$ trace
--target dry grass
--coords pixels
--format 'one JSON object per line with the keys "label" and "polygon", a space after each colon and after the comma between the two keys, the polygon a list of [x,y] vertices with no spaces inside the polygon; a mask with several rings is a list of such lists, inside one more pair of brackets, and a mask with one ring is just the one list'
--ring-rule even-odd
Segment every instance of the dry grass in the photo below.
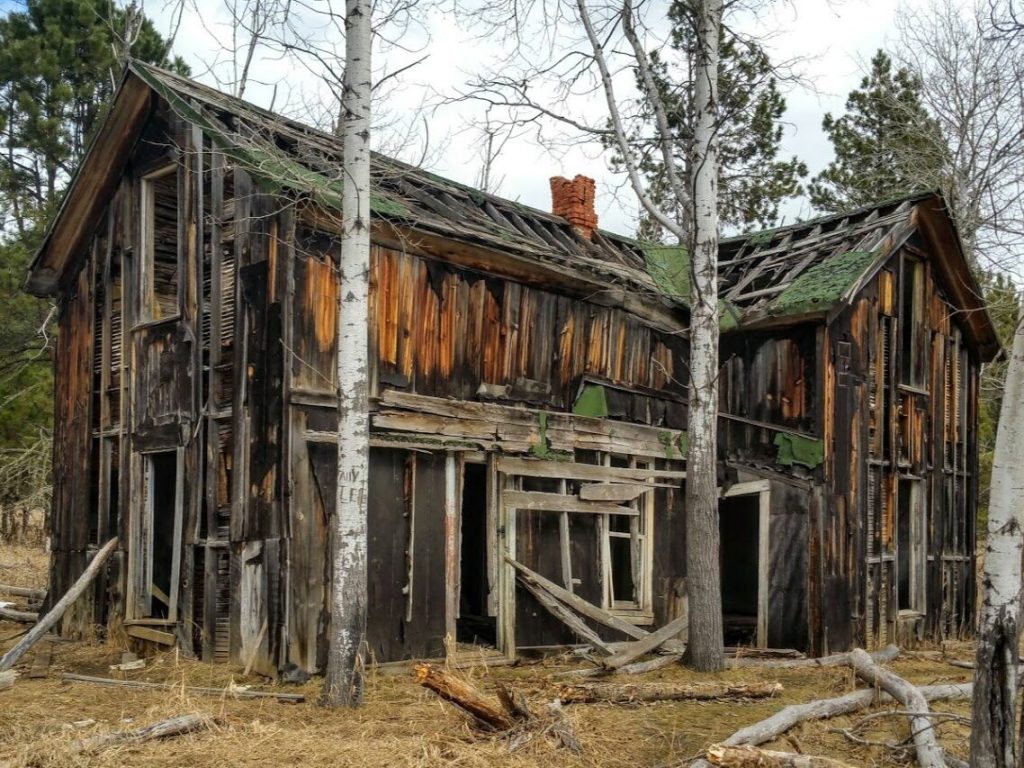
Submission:
{"label": "dry grass", "polygon": [[[546,736],[537,737],[512,754],[506,737],[481,734],[458,711],[413,683],[410,675],[369,674],[365,706],[355,711],[330,711],[316,706],[319,680],[280,689],[307,694],[305,704],[191,695],[184,690],[158,691],[112,688],[59,681],[63,671],[192,685],[224,687],[245,681],[270,690],[259,678],[243,681],[240,670],[182,659],[172,652],[149,658],[145,670],[112,674],[107,665],[118,662],[121,648],[112,643],[56,643],[48,678],[33,680],[23,676],[12,689],[0,693],[0,766],[265,766],[322,764],[390,768],[433,766],[548,768],[554,766],[650,767],[680,765],[712,743],[788,704],[841,694],[856,687],[850,670],[729,670],[718,675],[700,675],[681,668],[666,669],[643,678],[665,682],[780,680],[786,689],[777,699],[736,703],[661,703],[630,707],[611,705],[577,705],[566,709],[584,750],[576,757]],[[849,727],[861,718],[857,716],[801,725],[774,746],[779,749],[834,756],[857,766],[904,765],[890,750],[853,745],[832,729]],[[116,729],[133,728],[186,712],[202,712],[217,720],[211,729],[166,741],[109,748],[93,755],[75,754],[72,745],[83,738]],[[550,659],[542,663],[460,671],[488,691],[493,680],[501,680],[524,692],[537,711],[554,696],[550,675],[566,663],[566,659]],[[934,653],[908,655],[891,667],[917,683],[968,680],[969,671],[949,666]],[[2,572],[5,582],[37,586],[45,582],[45,557],[4,547],[0,562],[23,566]],[[861,735],[876,740],[902,739],[908,735],[904,718],[884,718]],[[953,722],[939,727],[944,743],[955,755],[965,756],[967,730]],[[0,652],[10,646],[20,626],[0,622]],[[933,710],[967,714],[967,703],[935,703]],[[971,658],[970,647],[964,645],[945,648],[950,657]],[[32,662],[31,652],[20,666],[24,676]]]}

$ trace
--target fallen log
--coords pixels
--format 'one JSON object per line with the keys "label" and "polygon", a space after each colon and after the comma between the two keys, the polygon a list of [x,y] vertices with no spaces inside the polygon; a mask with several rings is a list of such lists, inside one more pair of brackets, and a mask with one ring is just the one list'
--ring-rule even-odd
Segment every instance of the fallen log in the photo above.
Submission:
{"label": "fallen log", "polygon": [[2,691],[12,687],[18,676],[17,672],[9,669],[8,671],[0,672],[0,691]]}
{"label": "fallen log", "polygon": [[0,605],[0,619],[23,623],[34,623],[38,622],[39,617],[38,613],[18,610]]}
{"label": "fallen log", "polygon": [[45,598],[46,594],[46,590],[14,586],[10,585],[0,584],[0,594],[4,594],[17,597],[23,597],[41,600]]}
{"label": "fallen log", "polygon": [[687,627],[688,616],[684,614],[641,639],[616,652],[601,662],[606,669],[614,670],[627,665],[643,655],[652,651],[677,635]]}
{"label": "fallen log", "polygon": [[18,660],[25,653],[58,622],[68,608],[75,602],[94,580],[104,564],[116,547],[119,540],[115,536],[105,544],[95,555],[83,573],[70,589],[24,637],[0,659],[0,672],[10,669]]}
{"label": "fallen log", "polygon": [[927,701],[918,688],[894,673],[877,665],[866,652],[860,649],[854,649],[850,654],[851,665],[862,680],[883,690],[905,706],[910,712],[909,716],[911,732],[917,755],[918,763],[922,768],[944,768],[943,751],[938,743],[932,723],[928,715]]}
{"label": "fallen log", "polygon": [[[641,674],[682,662],[682,654],[669,654],[642,662],[637,662],[623,666],[614,671],[616,675],[635,674]],[[607,676],[613,672],[601,666],[593,668],[572,670],[555,674],[555,678],[581,678]]]}
{"label": "fallen log", "polygon": [[415,681],[425,687],[471,716],[480,725],[491,730],[501,731],[510,729],[515,723],[511,716],[506,712],[499,702],[494,701],[483,695],[475,688],[463,680],[431,664],[418,664],[414,667]]}
{"label": "fallen log", "polygon": [[189,713],[166,719],[144,727],[107,733],[77,742],[73,747],[74,752],[95,752],[113,745],[142,742],[184,734],[209,727],[211,721],[208,717],[195,713]]}
{"label": "fallen log", "polygon": [[[846,652],[818,658],[786,659],[781,660],[763,659],[746,659],[741,657],[733,660],[732,666],[739,667],[753,667],[771,669],[813,668],[822,667],[850,666],[850,652]],[[883,649],[871,654],[871,658],[877,663],[885,663],[895,660],[900,654],[900,649],[895,645],[890,644]]]}
{"label": "fallen log", "polygon": [[[529,579],[557,599],[584,616],[636,640],[646,637],[649,632],[614,615],[583,599],[518,562],[510,557],[505,556],[505,560],[523,576]],[[680,640],[668,640],[662,645],[668,652],[682,653],[686,647]]]}
{"label": "fallen log", "polygon": [[[846,715],[875,704],[894,700],[886,693],[879,693],[873,690],[859,690],[839,697],[817,700],[801,704],[788,705],[772,716],[737,731],[722,743],[727,746],[749,745],[755,746],[772,741],[802,722],[810,720],[825,719]],[[971,699],[972,683],[957,684],[941,684],[921,687],[919,691],[928,701]],[[707,768],[711,764],[702,758],[691,763],[690,768]]]}
{"label": "fallen log", "polygon": [[646,702],[691,700],[695,701],[726,700],[750,698],[764,698],[779,694],[784,687],[778,682],[760,682],[747,684],[706,683],[702,684],[664,684],[660,683],[632,684],[597,683],[561,685],[558,692],[558,699],[562,704],[585,703],[601,703],[630,704]]}
{"label": "fallen log", "polygon": [[731,746],[720,744],[709,747],[707,755],[711,764],[725,768],[853,768],[849,764],[830,758],[766,750],[751,746]]}
{"label": "fallen log", "polygon": [[225,688],[211,687],[183,686],[175,684],[160,683],[89,676],[73,673],[64,673],[61,678],[65,682],[78,682],[119,687],[182,691],[199,694],[221,696],[228,696],[238,698],[272,698],[287,702],[300,703],[305,701],[305,696],[301,694],[269,691],[258,691],[231,687]]}

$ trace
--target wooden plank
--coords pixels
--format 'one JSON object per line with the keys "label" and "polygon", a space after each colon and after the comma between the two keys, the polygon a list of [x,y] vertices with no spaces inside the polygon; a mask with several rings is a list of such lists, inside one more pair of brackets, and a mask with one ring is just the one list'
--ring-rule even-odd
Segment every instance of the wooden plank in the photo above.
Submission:
{"label": "wooden plank", "polygon": [[149,641],[168,646],[173,646],[177,643],[173,633],[161,631],[147,626],[139,625],[125,626],[125,631],[129,636]]}
{"label": "wooden plank", "polygon": [[653,650],[685,629],[688,621],[688,615],[683,615],[625,648],[617,652],[603,662],[604,666],[609,669],[616,669],[630,663],[640,656]]}
{"label": "wooden plank", "polygon": [[[649,635],[647,631],[620,618],[579,597],[511,558],[506,556],[505,561],[523,577],[534,583],[584,616],[635,639],[641,639]],[[666,650],[681,654],[685,646],[678,640],[669,640],[663,644]]]}
{"label": "wooden plank", "polygon": [[581,499],[588,501],[621,502],[631,502],[647,491],[651,490],[651,486],[641,484],[637,485],[621,483],[594,483],[581,485],[579,495]]}
{"label": "wooden plank", "polygon": [[605,482],[622,482],[664,487],[679,488],[678,484],[659,484],[656,480],[682,480],[686,478],[686,471],[659,470],[651,468],[630,468],[608,467],[572,462],[565,462],[502,456],[497,459],[497,470],[502,473],[536,477]]}
{"label": "wooden plank", "polygon": [[564,604],[556,600],[544,590],[534,584],[520,573],[519,581],[547,611],[564,624],[574,633],[585,641],[609,654],[613,654],[613,649],[577,616],[567,609]]}
{"label": "wooden plank", "polygon": [[553,493],[518,491],[504,491],[502,495],[503,502],[506,506],[524,510],[580,513],[587,514],[610,514],[630,516],[636,516],[640,513],[634,509],[596,502],[583,501],[578,496]]}
{"label": "wooden plank", "polygon": [[28,676],[31,679],[41,679],[46,677],[51,663],[53,644],[50,642],[42,642],[39,645],[34,657],[32,666]]}

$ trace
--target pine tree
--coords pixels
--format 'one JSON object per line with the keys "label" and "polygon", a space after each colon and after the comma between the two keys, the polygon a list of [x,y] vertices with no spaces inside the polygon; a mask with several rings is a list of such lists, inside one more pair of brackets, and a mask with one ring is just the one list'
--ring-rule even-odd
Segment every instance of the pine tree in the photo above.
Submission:
{"label": "pine tree", "polygon": [[822,125],[834,148],[835,158],[809,185],[810,200],[815,207],[825,212],[836,212],[873,203],[925,188],[935,188],[939,184],[945,156],[945,146],[937,124],[921,102],[921,81],[906,68],[894,69],[892,59],[880,49],[871,61],[871,71],[848,97],[845,114],[838,118],[826,113]]}
{"label": "pine tree", "polygon": [[110,98],[126,56],[184,71],[183,61],[169,58],[169,45],[135,6],[119,7],[110,0],[28,0],[23,8],[0,19],[0,135],[4,144],[0,152],[0,195],[8,210],[20,236],[47,216],[86,148],[89,139]]}
{"label": "pine tree", "polygon": [[48,345],[54,337],[44,327],[52,316],[50,304],[30,297],[22,291],[27,268],[49,217],[55,211],[61,195],[105,109],[123,65],[122,58],[127,55],[185,71],[182,61],[168,58],[169,45],[135,6],[117,7],[109,0],[29,0],[0,19],[0,307],[0,322],[5,330],[0,336],[0,449],[34,439],[51,424],[51,365]]}
{"label": "pine tree", "polygon": [[[787,106],[773,74],[773,65],[763,48],[751,41],[742,41],[723,29],[720,40],[721,57],[718,80],[720,125],[717,131],[720,164],[719,217],[723,226],[747,230],[775,225],[781,202],[803,193],[800,180],[807,174],[807,167],[795,157],[781,158],[782,118]],[[676,0],[668,13],[673,26],[668,60],[658,51],[650,52],[650,68],[664,103],[673,140],[673,155],[678,169],[687,174],[692,161],[690,150],[694,145],[694,80],[691,70],[696,60],[695,24],[689,17],[695,4]],[[677,211],[677,220],[682,220],[691,213],[673,199],[659,146],[653,141],[645,142],[637,135],[632,138],[643,156],[641,167],[651,199],[665,210]],[[643,218],[637,235],[645,241],[660,242],[664,235],[663,228],[649,216]],[[650,124],[653,115],[641,114],[641,123]]]}

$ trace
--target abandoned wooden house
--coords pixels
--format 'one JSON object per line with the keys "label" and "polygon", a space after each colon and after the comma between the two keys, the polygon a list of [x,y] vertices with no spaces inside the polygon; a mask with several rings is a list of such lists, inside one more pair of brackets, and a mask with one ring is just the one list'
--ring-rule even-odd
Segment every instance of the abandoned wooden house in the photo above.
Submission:
{"label": "abandoned wooden house", "polygon": [[[100,544],[117,534],[119,547],[95,588],[64,620],[65,633],[96,623],[123,627],[128,636],[271,674],[290,665],[313,671],[324,663],[329,579],[328,533],[335,488],[335,367],[340,143],[334,138],[159,69],[132,63],[33,264],[27,287],[58,302],[54,503],[50,522],[51,594],[65,592]],[[591,181],[553,179],[554,213],[544,213],[376,156],[371,287],[371,421],[368,644],[376,661],[441,655],[446,634],[508,653],[580,641],[539,602],[538,573],[621,625],[659,627],[685,611],[684,513],[688,267],[681,249],[646,245],[596,229]],[[721,556],[728,642],[823,651],[883,642],[900,630],[937,637],[970,631],[973,602],[978,372],[998,345],[940,196],[925,195],[722,243]],[[588,631],[607,640],[623,635],[587,618]]]}

